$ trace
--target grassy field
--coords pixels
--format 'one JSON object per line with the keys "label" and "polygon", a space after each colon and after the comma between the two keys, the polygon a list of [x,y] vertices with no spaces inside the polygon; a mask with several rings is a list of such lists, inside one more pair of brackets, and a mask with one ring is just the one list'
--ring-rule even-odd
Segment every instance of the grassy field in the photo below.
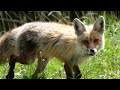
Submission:
{"label": "grassy field", "polygon": [[[120,79],[120,33],[119,20],[115,17],[108,15],[105,14],[107,13],[103,13],[103,15],[105,18],[106,23],[105,40],[105,49],[99,52],[96,56],[91,58],[90,60],[86,61],[81,64],[80,63],[80,67],[83,77],[82,75],[82,79]],[[48,64],[46,69],[41,73],[39,74],[38,79],[64,79],[65,77],[65,72],[63,66],[65,64],[55,58],[53,58]],[[36,61],[35,60],[34,64],[28,65],[24,65],[17,63],[15,69],[15,79],[31,79],[31,75],[34,73],[36,65]],[[1,79],[5,79],[5,77],[8,71],[9,65],[8,67],[8,63],[5,64],[0,66],[0,77]],[[84,20],[84,23],[88,23],[91,18]]]}

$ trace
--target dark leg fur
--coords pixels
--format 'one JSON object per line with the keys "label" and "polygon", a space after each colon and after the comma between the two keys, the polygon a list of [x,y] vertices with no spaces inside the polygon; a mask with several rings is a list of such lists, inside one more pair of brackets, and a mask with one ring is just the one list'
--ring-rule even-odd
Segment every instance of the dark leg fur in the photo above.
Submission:
{"label": "dark leg fur", "polygon": [[82,75],[78,65],[74,65],[73,68],[75,78],[78,79],[82,77]]}
{"label": "dark leg fur", "polygon": [[66,75],[67,80],[68,79],[72,79],[73,77],[72,69],[70,65],[67,63],[65,63],[64,67]]}
{"label": "dark leg fur", "polygon": [[28,61],[26,60],[30,59],[26,56],[23,55],[25,54],[21,54],[20,56],[11,55],[10,58],[9,63],[9,67],[8,76],[7,74],[6,79],[13,79],[14,77],[14,73],[15,63],[18,62],[22,64],[28,64]]}
{"label": "dark leg fur", "polygon": [[14,69],[16,61],[13,55],[10,57],[9,66],[9,71],[7,77],[6,75],[6,79],[13,79],[14,77]]}

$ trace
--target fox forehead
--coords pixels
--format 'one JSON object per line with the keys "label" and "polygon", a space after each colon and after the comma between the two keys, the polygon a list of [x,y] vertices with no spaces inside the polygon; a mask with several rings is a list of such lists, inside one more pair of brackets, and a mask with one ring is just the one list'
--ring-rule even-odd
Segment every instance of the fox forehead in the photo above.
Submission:
{"label": "fox forehead", "polygon": [[93,29],[93,25],[88,25],[86,26],[85,27],[86,31],[82,33],[84,34],[82,35],[81,36],[82,40],[89,40],[100,39],[98,40],[102,39],[102,35],[96,31],[94,30]]}

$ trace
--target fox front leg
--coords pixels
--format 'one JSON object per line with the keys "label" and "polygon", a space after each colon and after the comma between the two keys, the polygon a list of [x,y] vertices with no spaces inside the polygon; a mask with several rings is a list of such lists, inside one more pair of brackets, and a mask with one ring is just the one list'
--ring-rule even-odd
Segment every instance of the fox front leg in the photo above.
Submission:
{"label": "fox front leg", "polygon": [[82,77],[82,75],[78,65],[75,65],[73,66],[74,76],[77,80],[78,79]]}
{"label": "fox front leg", "polygon": [[71,65],[69,63],[65,63],[64,66],[65,71],[66,75],[66,78],[69,79],[73,79],[73,74]]}

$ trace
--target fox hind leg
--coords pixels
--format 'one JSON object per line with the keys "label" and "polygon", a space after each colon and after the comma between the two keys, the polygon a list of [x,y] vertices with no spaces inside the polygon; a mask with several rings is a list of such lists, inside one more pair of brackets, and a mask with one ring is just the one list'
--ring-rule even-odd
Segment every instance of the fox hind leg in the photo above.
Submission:
{"label": "fox hind leg", "polygon": [[14,71],[16,60],[13,54],[11,57],[10,55],[9,66],[9,70],[7,76],[6,74],[6,79],[13,79],[14,77]]}
{"label": "fox hind leg", "polygon": [[45,59],[42,55],[42,52],[38,52],[37,56],[38,58],[37,67],[33,75],[32,74],[32,78],[36,78],[38,74],[42,72],[46,67],[48,63],[49,60],[46,58]]}

